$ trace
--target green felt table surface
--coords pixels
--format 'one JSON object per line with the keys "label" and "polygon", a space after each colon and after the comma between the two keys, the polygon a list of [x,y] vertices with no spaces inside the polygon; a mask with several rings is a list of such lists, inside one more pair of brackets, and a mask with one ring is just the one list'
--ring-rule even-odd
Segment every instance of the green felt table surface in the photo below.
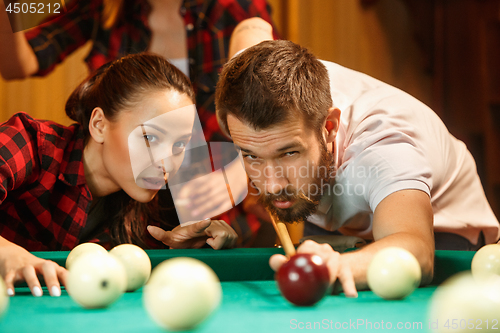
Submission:
{"label": "green felt table surface", "polygon": [[[204,322],[193,331],[198,332],[269,332],[312,331],[341,331],[372,332],[386,329],[427,332],[429,327],[428,308],[432,294],[440,282],[457,272],[469,269],[474,252],[446,251],[436,251],[435,270],[435,279],[431,285],[419,288],[407,298],[397,301],[385,301],[369,291],[361,291],[357,299],[346,298],[343,294],[327,296],[313,307],[297,307],[288,303],[280,294],[273,279],[273,273],[268,266],[268,258],[275,253],[280,253],[281,249],[240,249],[220,251],[203,250],[175,250],[147,251],[154,266],[170,257],[187,256],[198,258],[211,266],[222,281],[223,298],[220,307]],[[50,297],[44,287],[44,296],[37,298],[31,296],[28,288],[20,287],[16,289],[16,296],[11,298],[8,310],[0,320],[0,333],[21,332],[165,332],[148,317],[142,302],[142,290],[125,294],[115,303],[104,309],[90,310],[84,309],[71,300],[64,289],[60,298]],[[68,252],[40,252],[35,255],[63,264]]]}

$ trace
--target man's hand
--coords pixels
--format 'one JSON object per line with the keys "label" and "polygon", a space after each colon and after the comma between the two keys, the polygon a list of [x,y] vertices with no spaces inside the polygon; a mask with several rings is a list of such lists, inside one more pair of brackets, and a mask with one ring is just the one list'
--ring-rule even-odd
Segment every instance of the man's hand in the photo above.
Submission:
{"label": "man's hand", "polygon": [[[311,240],[307,240],[297,249],[297,253],[304,253],[315,254],[322,258],[324,262],[327,266],[330,274],[330,283],[333,284],[337,282],[340,283],[344,292],[347,297],[357,297],[357,292],[352,272],[349,266],[342,260],[342,256],[338,252],[334,251],[330,245],[326,244],[319,244]],[[269,263],[272,269],[276,271],[287,261],[286,257],[279,254],[271,256]]]}
{"label": "man's hand", "polygon": [[215,249],[233,248],[237,239],[237,234],[225,221],[219,220],[210,220],[208,219],[185,226],[179,225],[171,231],[164,231],[163,229],[153,226],[148,226],[147,228],[150,234],[156,239],[173,249],[200,248],[206,243]]}
{"label": "man's hand", "polygon": [[51,296],[61,296],[60,280],[65,286],[68,272],[65,268],[61,267],[54,262],[36,257],[21,247],[3,239],[0,245],[0,275],[4,278],[8,294],[14,296],[14,283],[25,280],[34,296],[42,296],[42,290],[38,275],[42,275],[47,286]]}

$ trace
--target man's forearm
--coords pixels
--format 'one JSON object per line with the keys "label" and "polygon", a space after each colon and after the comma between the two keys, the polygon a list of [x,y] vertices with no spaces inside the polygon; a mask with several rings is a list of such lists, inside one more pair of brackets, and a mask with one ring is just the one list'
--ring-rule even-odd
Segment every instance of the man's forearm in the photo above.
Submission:
{"label": "man's forearm", "polygon": [[366,276],[368,267],[375,253],[386,247],[393,246],[404,248],[413,254],[419,263],[422,270],[422,276],[421,285],[425,285],[431,282],[433,276],[434,262],[434,247],[418,237],[414,235],[405,233],[396,233],[388,236],[372,243],[359,250],[342,254],[341,257],[350,267],[358,290],[368,289]]}

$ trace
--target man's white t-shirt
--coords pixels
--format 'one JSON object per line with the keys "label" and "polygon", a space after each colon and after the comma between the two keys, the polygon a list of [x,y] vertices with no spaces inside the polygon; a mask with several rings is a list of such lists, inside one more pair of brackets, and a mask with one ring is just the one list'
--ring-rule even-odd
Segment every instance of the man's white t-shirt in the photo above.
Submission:
{"label": "man's white t-shirt", "polygon": [[378,204],[391,193],[406,189],[416,189],[424,191],[430,196],[434,214],[434,231],[457,233],[476,245],[480,230],[484,233],[486,243],[496,242],[500,235],[500,226],[487,201],[472,157],[464,143],[453,137],[439,118],[431,109],[407,93],[362,73],[351,70],[334,63],[323,61],[329,72],[331,91],[334,106],[341,110],[340,128],[336,138],[334,154],[337,172],[334,183],[329,186],[319,205],[317,213],[309,217],[309,221],[327,230],[340,230],[345,233],[370,239],[373,214]]}

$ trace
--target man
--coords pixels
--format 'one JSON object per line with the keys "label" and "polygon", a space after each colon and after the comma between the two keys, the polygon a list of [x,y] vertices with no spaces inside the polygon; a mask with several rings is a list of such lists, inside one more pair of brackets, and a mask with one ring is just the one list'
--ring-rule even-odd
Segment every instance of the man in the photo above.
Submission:
{"label": "man", "polygon": [[[368,76],[329,62],[318,61],[308,50],[288,41],[265,41],[236,55],[223,69],[216,91],[216,110],[220,126],[242,151],[246,170],[265,207],[278,218],[286,222],[305,221],[327,230],[374,240],[362,249],[340,255],[328,246],[309,241],[302,244],[297,251],[319,254],[328,264],[333,282],[338,279],[347,296],[357,296],[356,289],[367,288],[366,271],[371,258],[378,250],[390,246],[402,247],[414,254],[422,268],[422,284],[430,283],[433,273],[434,249],[460,245],[466,250],[497,241],[500,233],[499,225],[485,197],[472,157],[463,143],[450,135],[445,126],[433,111],[410,95]],[[283,256],[272,256],[270,263],[275,270],[287,259]]]}

